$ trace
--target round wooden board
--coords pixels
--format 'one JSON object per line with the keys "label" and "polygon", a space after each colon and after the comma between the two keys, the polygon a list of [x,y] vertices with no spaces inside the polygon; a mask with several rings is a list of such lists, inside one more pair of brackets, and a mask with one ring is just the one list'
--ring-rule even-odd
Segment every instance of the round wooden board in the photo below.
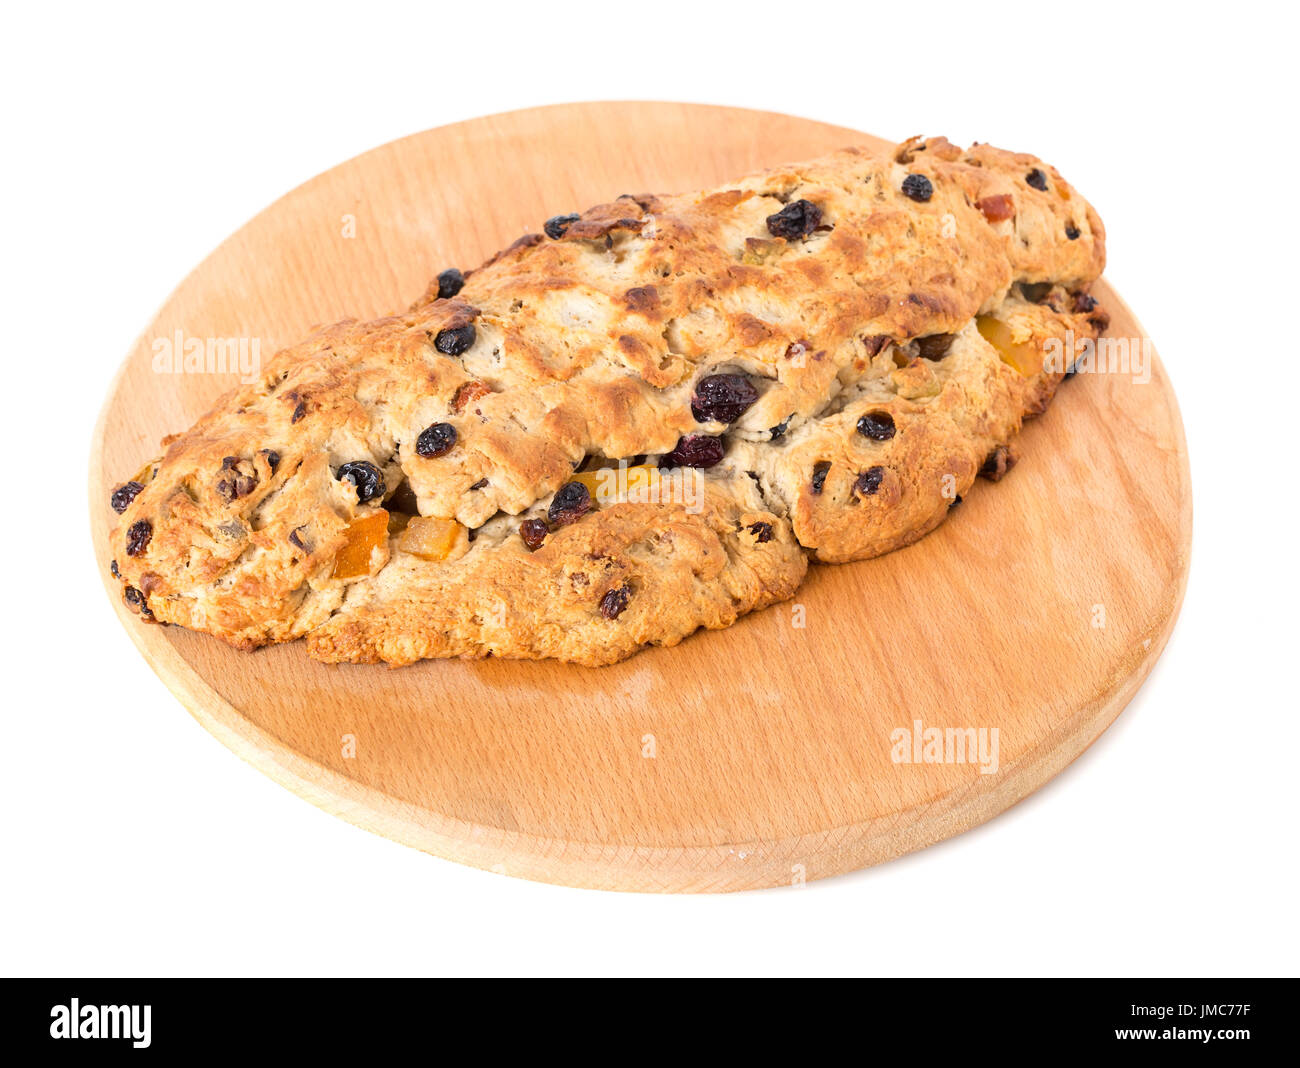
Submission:
{"label": "round wooden board", "polygon": [[[523,110],[428,131],[372,150],[298,187],[234,234],[179,286],[136,345],[112,385],[94,440],[90,474],[92,530],[100,565],[125,626],[156,672],[207,730],[278,782],[348,821],[441,857],[530,879],[628,891],[718,891],[788,884],[849,871],[917,849],[983,822],[1038,788],[1082,752],[1119,713],[1148,673],[1171,631],[1185,587],[1191,536],[1190,476],[1176,399],[1158,359],[1146,384],[1121,374],[1081,374],[1065,385],[1049,413],[1025,426],[1017,469],[999,485],[979,484],[936,534],[875,562],[813,569],[795,601],[603,670],[532,662],[427,662],[404,669],[316,664],[300,643],[245,654],[183,629],[144,626],[123,607],[108,576],[109,489],[154,454],[160,437],[190,425],[238,376],[157,374],[151,369],[154,338],[258,338],[264,359],[318,323],[403,309],[445,265],[473,265],[550,216],[632,192],[703,188],[761,168],[878,138],[789,116],[716,107],[653,103],[601,103]],[[998,728],[998,770],[985,775],[976,763],[895,763],[892,733],[919,720],[927,727]],[[1114,336],[1144,336],[1127,307],[1103,284]]]}

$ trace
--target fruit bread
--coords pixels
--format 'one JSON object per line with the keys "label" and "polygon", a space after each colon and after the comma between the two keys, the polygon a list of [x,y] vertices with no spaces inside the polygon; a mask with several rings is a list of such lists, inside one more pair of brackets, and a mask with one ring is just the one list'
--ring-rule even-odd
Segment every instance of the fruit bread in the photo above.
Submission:
{"label": "fruit bread", "polygon": [[406,664],[429,656],[545,658],[604,665],[792,596],[810,564],[863,560],[913,542],[937,526],[980,474],[997,480],[1010,468],[1022,419],[1045,410],[1068,368],[1043,356],[1104,330],[1107,316],[1088,291],[1104,266],[1104,229],[1092,208],[1051,168],[1032,156],[915,137],[884,154],[852,148],[695,194],[624,196],[580,214],[556,215],[473,271],[445,270],[408,312],[372,322],[342,321],[274,357],[258,381],[228,393],[194,427],[165,441],[166,452],[113,491],[112,569],[128,606],[143,619],[206,631],[243,649],[305,637],[310,655],[323,660]]}

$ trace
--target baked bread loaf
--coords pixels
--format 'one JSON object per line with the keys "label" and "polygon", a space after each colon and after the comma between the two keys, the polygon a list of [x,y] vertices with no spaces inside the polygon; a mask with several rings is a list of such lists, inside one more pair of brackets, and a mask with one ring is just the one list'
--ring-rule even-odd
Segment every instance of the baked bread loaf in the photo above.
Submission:
{"label": "baked bread loaf", "polygon": [[432,656],[552,658],[605,665],[793,595],[811,560],[834,563],[870,558],[916,540],[939,524],[979,474],[998,479],[1011,465],[1021,420],[1045,409],[1066,371],[1043,356],[1105,329],[1106,315],[1087,291],[1104,266],[1104,230],[1094,211],[1055,171],[1032,156],[913,138],[886,155],[851,149],[698,194],[625,196],[581,214],[555,216],[474,271],[445,270],[407,313],[371,322],[341,321],[272,359],[260,381],[233,391],[114,494],[113,570],[128,605],[144,619],[203,630],[245,649],[306,636],[311,655],[327,661],[385,661],[396,666]]}

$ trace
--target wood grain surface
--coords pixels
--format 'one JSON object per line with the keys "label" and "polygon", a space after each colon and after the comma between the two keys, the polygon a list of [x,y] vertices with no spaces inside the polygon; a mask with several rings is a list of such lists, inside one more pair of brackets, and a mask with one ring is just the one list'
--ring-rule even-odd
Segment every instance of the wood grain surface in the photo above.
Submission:
{"label": "wood grain surface", "polygon": [[[795,601],[613,667],[592,670],[552,663],[436,661],[398,670],[313,663],[300,642],[244,655],[204,635],[138,623],[108,577],[109,490],[155,454],[160,437],[190,425],[239,375],[155,373],[155,338],[256,338],[264,361],[317,323],[402,310],[444,266],[471,266],[550,216],[633,192],[697,188],[874,137],[789,116],[697,105],[604,102],[526,110],[443,127],[382,146],[297,187],[227,240],[179,286],[135,345],[112,384],[94,440],[89,477],[92,536],[108,589],[135,644],[188,710],[221,741],[277,781],[341,818],[441,857],[532,879],[619,890],[715,891],[795,884],[890,859],[985,822],[1047,781],[1086,748],[1126,705],[1163,648],[1181,604],[1191,544],[1191,494],[1185,443],[1175,397],[1158,359],[1145,384],[1130,374],[1080,374],[1064,385],[1049,413],[1025,427],[1019,466],[1000,484],[980,483],[936,534],[878,561],[813,569]],[[896,729],[998,728],[998,764],[897,762]],[[1117,295],[1100,285],[1115,337],[1145,334]]]}

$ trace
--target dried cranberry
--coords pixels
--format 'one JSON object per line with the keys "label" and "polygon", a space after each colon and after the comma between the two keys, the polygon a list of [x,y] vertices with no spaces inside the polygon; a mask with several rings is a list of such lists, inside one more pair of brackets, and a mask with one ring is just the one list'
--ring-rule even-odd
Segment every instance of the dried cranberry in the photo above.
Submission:
{"label": "dried cranberry", "polygon": [[123,513],[136,497],[144,488],[143,484],[133,480],[125,483],[115,489],[111,494],[110,503],[113,510],[119,514]]}
{"label": "dried cranberry", "polygon": [[451,424],[445,422],[432,424],[420,433],[417,439],[416,448],[417,454],[424,458],[434,458],[442,456],[449,452],[455,445],[458,437],[457,432]]}
{"label": "dried cranberry", "polygon": [[434,344],[437,351],[449,356],[459,356],[470,348],[476,340],[476,328],[472,322],[461,326],[449,327],[439,331],[435,337]]}
{"label": "dried cranberry", "polygon": [[1026,175],[1025,181],[1030,187],[1040,191],[1046,191],[1048,187],[1046,174],[1040,169],[1035,168]]}
{"label": "dried cranberry", "polygon": [[854,485],[855,491],[861,496],[871,496],[877,492],[882,482],[884,475],[884,468],[880,466],[874,466],[859,475]]}
{"label": "dried cranberry", "polygon": [[1078,239],[1082,232],[1071,223],[1066,225],[1065,230],[1065,234],[1068,240],[1072,241]]}
{"label": "dried cranberry", "polygon": [[460,413],[469,404],[485,396],[489,395],[491,391],[487,385],[477,380],[472,380],[461,385],[453,396],[452,405],[453,411]]}
{"label": "dried cranberry", "polygon": [[386,488],[383,475],[375,465],[366,461],[352,461],[341,465],[337,473],[337,480],[348,480],[355,486],[359,504],[384,496]]}
{"label": "dried cranberry", "polygon": [[815,495],[820,495],[823,491],[825,479],[832,465],[828,462],[823,461],[816,464],[814,468],[811,480],[811,492]]}
{"label": "dried cranberry", "polygon": [[894,437],[896,432],[895,421],[889,412],[879,410],[866,413],[858,420],[856,426],[858,433],[872,440],[879,441],[886,441]]}
{"label": "dried cranberry", "polygon": [[688,467],[697,468],[711,467],[722,461],[724,454],[724,447],[721,438],[704,435],[687,435],[681,437],[672,451],[662,456],[659,463],[660,468]]}
{"label": "dried cranberry", "polygon": [[630,591],[626,585],[609,590],[600,600],[600,612],[606,618],[612,620],[617,618],[627,607],[630,597]]}
{"label": "dried cranberry", "polygon": [[917,338],[916,342],[919,355],[924,358],[933,361],[941,360],[947,355],[955,336],[954,334],[935,334]]}
{"label": "dried cranberry", "polygon": [[980,199],[976,205],[989,222],[999,222],[1015,217],[1015,206],[1013,198],[1007,195],[995,195]]}
{"label": "dried cranberry", "polygon": [[766,222],[767,228],[773,236],[791,241],[803,238],[810,234],[822,224],[822,211],[818,206],[805,199],[800,199],[787,205],[777,212],[767,217]]}
{"label": "dried cranberry", "polygon": [[979,475],[991,481],[998,481],[1013,467],[1016,461],[1008,449],[1003,446],[998,446],[988,456],[979,471]]}
{"label": "dried cranberry", "polygon": [[926,202],[930,200],[933,194],[933,184],[929,178],[921,174],[908,174],[903,180],[901,188],[904,195],[917,202]]}
{"label": "dried cranberry", "polygon": [[592,509],[593,505],[589,491],[582,482],[569,482],[560,488],[555,495],[548,510],[548,518],[553,525],[565,525],[576,521]]}
{"label": "dried cranberry", "polygon": [[521,523],[519,529],[520,536],[527,548],[531,551],[536,551],[543,543],[549,532],[548,524],[543,519],[527,519]]}
{"label": "dried cranberry", "polygon": [[134,557],[142,554],[149,544],[152,536],[152,526],[149,520],[139,520],[128,528],[126,538],[126,550],[128,555]]}
{"label": "dried cranberry", "polygon": [[703,378],[697,383],[691,406],[692,413],[698,422],[711,422],[731,423],[758,400],[758,391],[748,378],[739,374],[719,374]]}
{"label": "dried cranberry", "polygon": [[772,527],[769,523],[763,522],[755,522],[748,527],[749,532],[755,536],[756,543],[765,543],[770,541],[773,535]]}
{"label": "dried cranberry", "polygon": [[450,268],[438,273],[437,278],[439,299],[448,299],[457,295],[465,283],[465,279],[461,271],[455,268]]}
{"label": "dried cranberry", "polygon": [[553,216],[546,221],[543,228],[546,235],[552,239],[557,240],[561,238],[572,223],[578,221],[580,217],[577,213]]}

